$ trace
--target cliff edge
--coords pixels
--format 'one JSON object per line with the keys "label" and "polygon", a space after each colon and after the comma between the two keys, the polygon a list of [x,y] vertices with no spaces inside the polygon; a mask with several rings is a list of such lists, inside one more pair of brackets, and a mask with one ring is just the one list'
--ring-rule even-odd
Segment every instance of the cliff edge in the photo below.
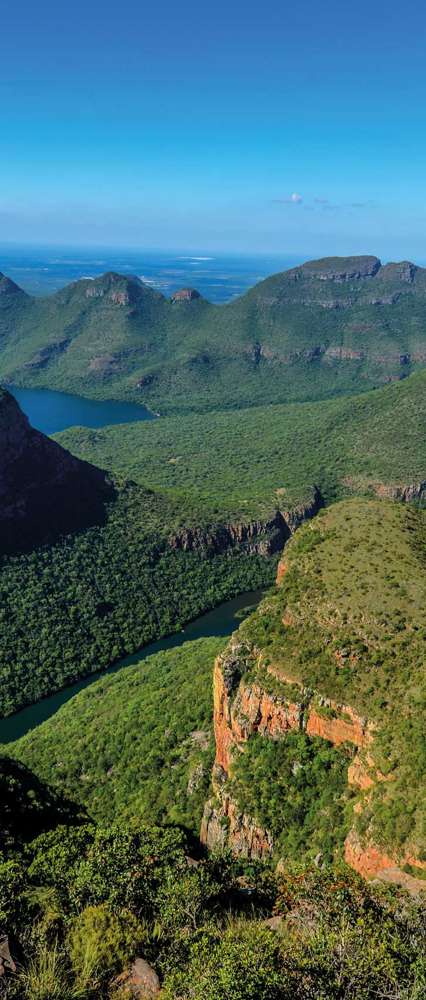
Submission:
{"label": "cliff edge", "polygon": [[200,838],[209,848],[226,847],[250,857],[274,856],[275,861],[344,859],[362,875],[404,884],[414,891],[426,887],[426,844],[424,840],[424,758],[422,754],[424,669],[426,574],[424,564],[426,521],[425,513],[386,501],[346,500],[322,512],[289,542],[278,568],[276,592],[267,596],[253,616],[242,624],[214,665],[214,722],[216,746],[212,799],[206,804]]}

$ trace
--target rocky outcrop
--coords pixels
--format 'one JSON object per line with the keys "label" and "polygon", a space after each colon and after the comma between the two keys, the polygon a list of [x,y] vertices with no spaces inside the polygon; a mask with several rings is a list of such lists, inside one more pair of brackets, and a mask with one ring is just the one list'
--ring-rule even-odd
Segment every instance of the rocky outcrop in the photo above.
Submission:
{"label": "rocky outcrop", "polygon": [[[426,863],[408,856],[397,863],[393,857],[373,844],[361,843],[355,830],[352,830],[345,840],[345,860],[347,864],[365,878],[379,878],[383,881],[403,886],[413,893],[426,892],[426,880],[420,876],[426,869]],[[419,878],[403,869],[408,866],[418,871]]]}
{"label": "rocky outcrop", "polygon": [[183,288],[176,291],[171,297],[171,303],[190,302],[200,298],[200,293],[196,289],[192,288]]}
{"label": "rocky outcrop", "polygon": [[407,261],[403,261],[396,263],[389,263],[381,267],[381,278],[387,280],[393,281],[398,280],[408,284],[412,284],[419,269],[414,263]]}
{"label": "rocky outcrop", "polygon": [[325,359],[342,361],[347,360],[354,360],[359,361],[365,359],[365,352],[361,350],[356,350],[351,348],[340,346],[327,347],[325,354]]}
{"label": "rocky outcrop", "polygon": [[213,780],[217,793],[217,799],[207,803],[203,815],[200,835],[202,843],[210,850],[224,850],[230,846],[235,854],[254,859],[265,858],[273,852],[273,843],[271,835],[260,827],[249,817],[239,810],[236,804],[226,792],[221,794],[220,787],[224,779],[216,764]]}
{"label": "rocky outcrop", "polygon": [[344,258],[325,258],[321,260],[306,263],[299,268],[304,277],[308,277],[324,282],[329,281],[339,283],[343,283],[354,280],[358,280],[375,276],[381,268],[381,262],[376,256],[361,256],[360,257]]}
{"label": "rocky outcrop", "polygon": [[312,497],[304,503],[293,508],[282,512],[282,516],[292,535],[304,522],[313,518],[324,505],[324,501],[320,491],[315,484],[312,489]]}
{"label": "rocky outcrop", "polygon": [[102,376],[110,374],[121,370],[123,366],[119,357],[111,354],[102,354],[104,355],[99,355],[91,359],[88,365],[88,372],[97,374]]}
{"label": "rocky outcrop", "polygon": [[313,487],[312,497],[303,504],[286,511],[277,510],[270,518],[245,522],[239,521],[204,527],[192,527],[184,528],[169,537],[169,546],[176,550],[204,552],[206,555],[221,554],[233,548],[240,548],[247,552],[264,556],[270,556],[282,551],[285,544],[294,532],[303,522],[312,518],[323,505],[323,499],[317,487]]}
{"label": "rocky outcrop", "polygon": [[262,667],[262,654],[250,649],[240,642],[236,632],[224,653],[217,658],[214,667],[214,727],[216,746],[215,762],[227,775],[231,769],[233,753],[257,732],[276,740],[290,730],[303,730],[311,737],[318,736],[336,745],[350,743],[360,749],[367,747],[372,743],[374,727],[349,706],[337,703],[305,688],[272,666],[264,667],[266,675],[275,677],[292,692],[290,696],[271,693],[259,683],[246,683],[243,675],[253,666]]}
{"label": "rocky outcrop", "polygon": [[241,548],[248,552],[265,556],[273,555],[281,550],[291,533],[281,513],[277,511],[275,515],[269,519],[264,521],[259,520],[247,522],[238,522],[221,524],[207,528],[197,527],[184,528],[170,536],[169,541],[171,548],[188,552],[195,551],[203,551],[206,555],[221,554],[230,549]]}
{"label": "rocky outcrop", "polygon": [[374,493],[381,498],[391,499],[406,503],[418,501],[424,501],[426,498],[426,481],[425,480],[406,485],[386,484],[379,483],[374,486]]}
{"label": "rocky outcrop", "polygon": [[40,350],[28,361],[23,366],[25,369],[36,370],[46,367],[50,361],[54,359],[65,351],[71,342],[69,337],[65,337],[53,341]]}
{"label": "rocky outcrop", "polygon": [[92,524],[104,522],[105,516],[105,504],[114,494],[114,488],[104,472],[74,457],[59,445],[32,428],[12,395],[0,389],[0,553],[23,551]]}
{"label": "rocky outcrop", "polygon": [[355,493],[366,492],[373,494],[381,499],[387,499],[405,503],[425,502],[426,498],[426,480],[421,480],[411,483],[383,483],[372,480],[352,477],[345,477],[342,481],[344,486]]}
{"label": "rocky outcrop", "polygon": [[16,964],[11,954],[8,935],[4,932],[0,930],[0,977],[5,976],[9,972],[15,973],[17,969]]}
{"label": "rocky outcrop", "polygon": [[60,301],[71,294],[79,296],[83,293],[85,300],[104,300],[105,304],[122,307],[137,306],[143,305],[147,297],[161,300],[162,296],[146,286],[139,278],[133,275],[124,275],[114,272],[108,272],[94,279],[83,279],[63,289],[59,296]]}

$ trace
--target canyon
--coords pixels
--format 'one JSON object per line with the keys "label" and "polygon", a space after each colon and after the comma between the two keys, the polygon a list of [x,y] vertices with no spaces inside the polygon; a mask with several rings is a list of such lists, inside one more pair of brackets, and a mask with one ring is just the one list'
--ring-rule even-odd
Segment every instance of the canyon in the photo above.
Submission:
{"label": "canyon", "polygon": [[[213,796],[206,804],[201,827],[201,840],[209,849],[230,848],[235,854],[253,858],[274,858],[275,863],[285,865],[286,859],[279,856],[270,831],[262,827],[256,817],[245,814],[232,794],[233,768],[250,741],[258,734],[277,744],[293,732],[301,732],[312,738],[318,737],[336,747],[344,747],[349,753],[347,780],[352,816],[343,846],[343,856],[347,864],[365,878],[377,878],[402,885],[414,892],[424,890],[426,864],[418,841],[415,849],[410,841],[398,846],[376,841],[369,820],[363,830],[363,818],[378,807],[373,794],[379,785],[386,785],[392,795],[395,772],[381,773],[374,742],[386,720],[377,718],[377,709],[372,705],[371,718],[352,704],[329,696],[330,680],[326,677],[323,691],[319,683],[314,687],[302,675],[284,652],[284,637],[271,651],[266,640],[267,628],[262,634],[263,642],[258,642],[253,622],[243,624],[231,639],[226,649],[215,661],[213,682],[214,706],[215,759],[212,776]],[[287,576],[298,565],[291,548],[299,541],[296,537],[288,545],[278,566],[275,600],[279,605],[282,632],[295,631],[303,626],[303,617],[280,598]],[[351,660],[346,649],[332,652],[338,671],[344,669]],[[253,615],[254,622],[268,616],[271,600],[268,596]],[[316,527],[315,521],[302,529],[300,540]]]}

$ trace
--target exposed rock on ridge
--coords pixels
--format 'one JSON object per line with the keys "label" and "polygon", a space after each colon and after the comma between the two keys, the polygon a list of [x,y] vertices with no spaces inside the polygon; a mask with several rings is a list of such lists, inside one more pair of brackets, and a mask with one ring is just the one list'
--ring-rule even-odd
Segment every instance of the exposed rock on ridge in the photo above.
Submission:
{"label": "exposed rock on ridge", "polygon": [[361,256],[350,258],[326,258],[304,264],[300,268],[304,275],[310,278],[314,278],[320,281],[333,281],[339,283],[346,282],[352,280],[358,280],[375,276],[381,268],[381,262],[376,256]]}
{"label": "exposed rock on ridge", "polygon": [[226,523],[221,525],[214,525],[209,528],[184,528],[170,536],[169,543],[173,549],[186,551],[204,551],[208,554],[220,554],[237,546],[253,554],[268,556],[281,552],[286,542],[300,525],[314,516],[321,508],[324,502],[319,489],[314,485],[311,499],[293,509],[285,511],[276,510],[274,515],[264,520]]}

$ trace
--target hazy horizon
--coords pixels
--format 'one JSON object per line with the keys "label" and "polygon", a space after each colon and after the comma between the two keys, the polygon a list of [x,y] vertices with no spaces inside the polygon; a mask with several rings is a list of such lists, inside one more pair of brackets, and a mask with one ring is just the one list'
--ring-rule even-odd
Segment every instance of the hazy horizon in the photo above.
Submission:
{"label": "hazy horizon", "polygon": [[[207,300],[217,304],[224,303],[243,294],[263,279],[312,259],[310,254],[267,253],[220,251],[209,251],[204,248],[153,248],[85,246],[69,246],[0,243],[0,272],[5,273],[27,292],[37,296],[52,294],[71,282],[84,278],[95,278],[108,271],[134,275],[167,297],[183,286],[195,287]],[[421,266],[423,261],[417,259],[414,263]],[[382,258],[382,263],[388,263],[387,258]]]}

